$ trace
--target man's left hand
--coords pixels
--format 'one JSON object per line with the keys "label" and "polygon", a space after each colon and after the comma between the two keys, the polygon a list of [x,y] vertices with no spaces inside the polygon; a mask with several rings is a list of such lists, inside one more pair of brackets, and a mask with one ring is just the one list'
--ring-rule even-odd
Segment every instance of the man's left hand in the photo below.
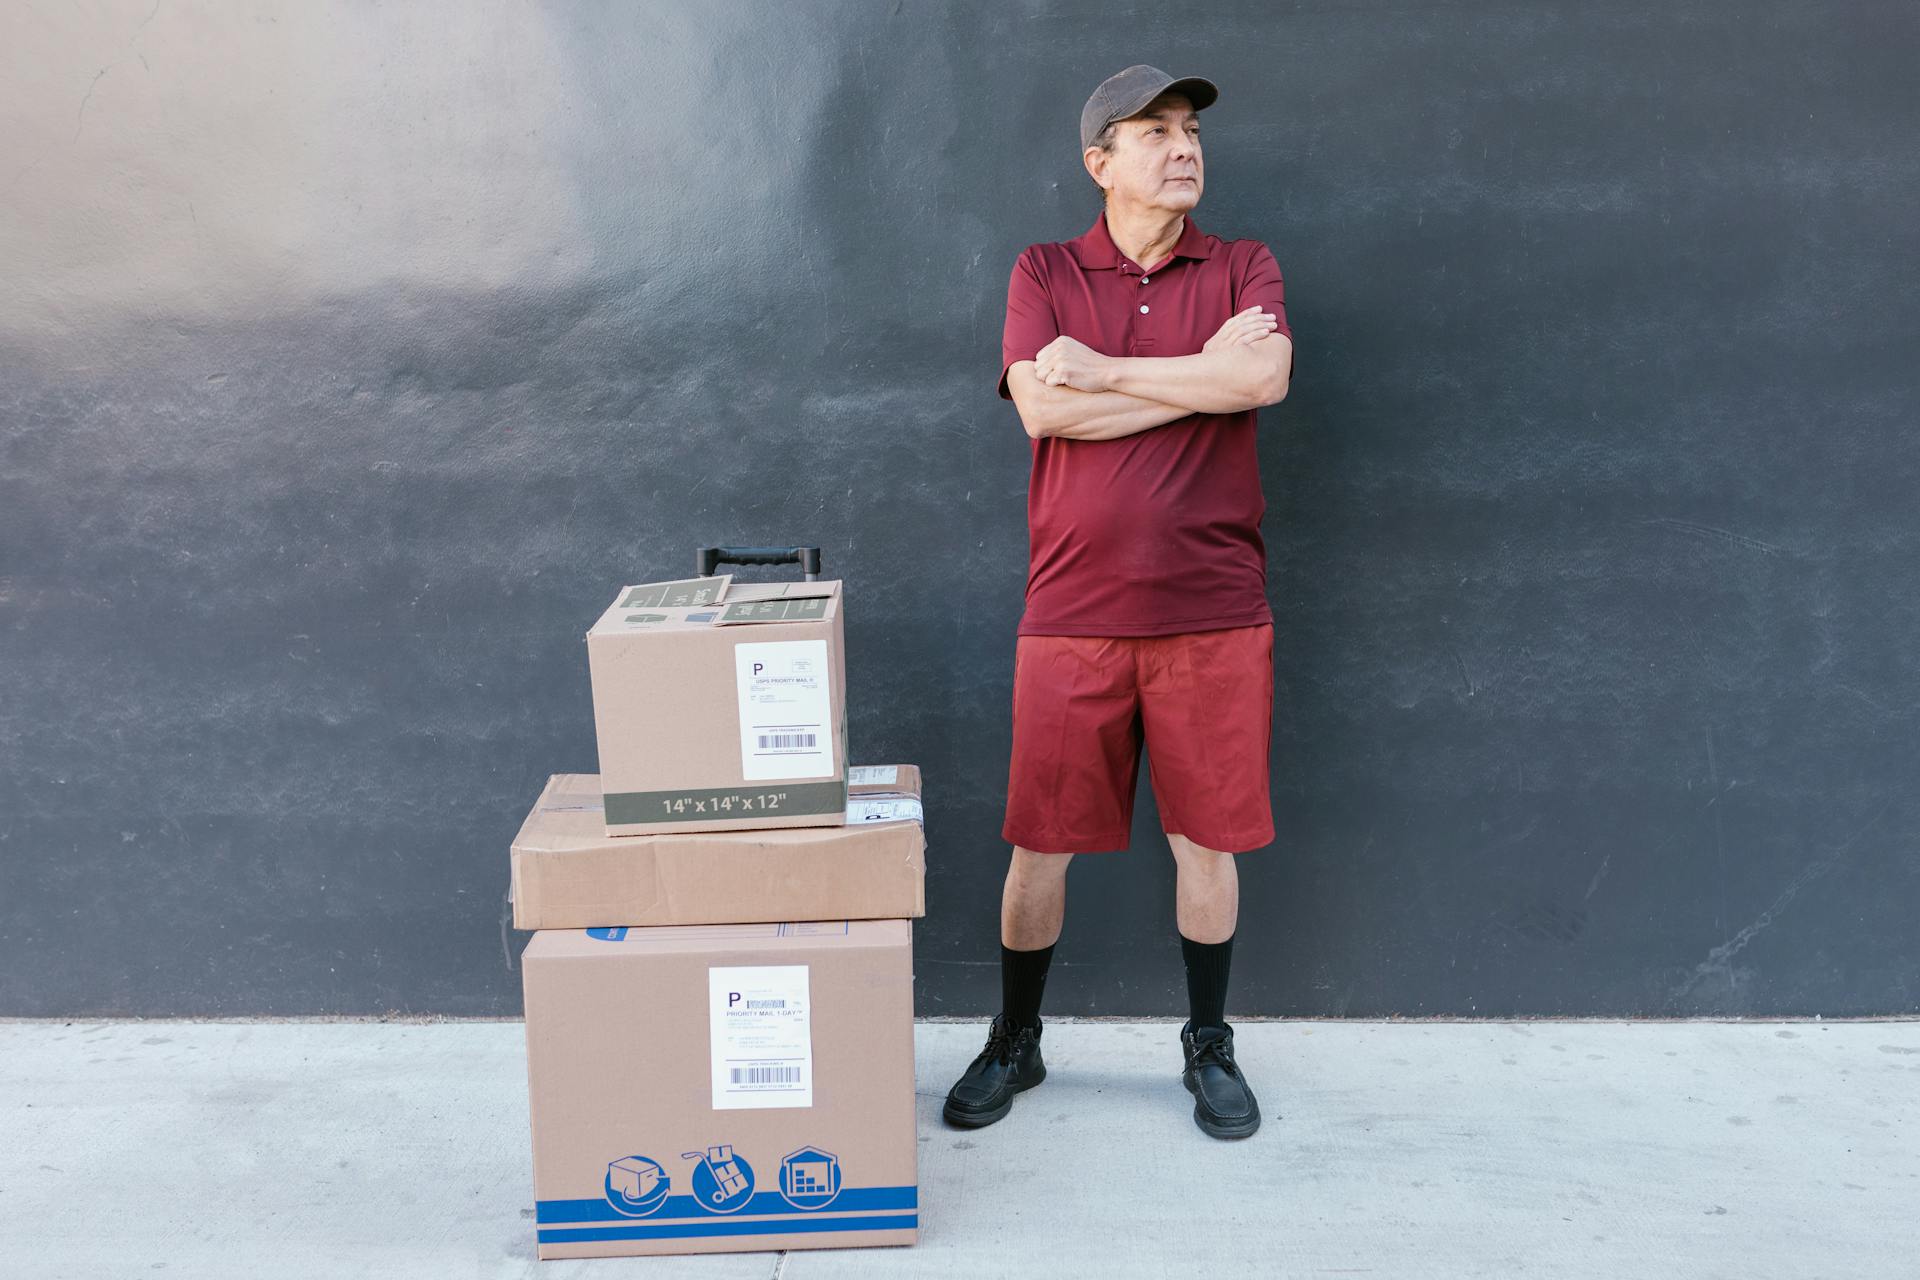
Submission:
{"label": "man's left hand", "polygon": [[1108,391],[1113,360],[1063,334],[1041,348],[1035,358],[1035,375],[1043,384],[1051,386],[1063,386],[1086,392]]}

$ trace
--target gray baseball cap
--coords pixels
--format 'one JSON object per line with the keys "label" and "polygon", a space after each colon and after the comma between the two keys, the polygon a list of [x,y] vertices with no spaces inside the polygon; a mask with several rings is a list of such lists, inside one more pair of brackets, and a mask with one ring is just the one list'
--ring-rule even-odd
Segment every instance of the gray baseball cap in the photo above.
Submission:
{"label": "gray baseball cap", "polygon": [[1218,97],[1218,89],[1211,81],[1198,77],[1175,78],[1152,66],[1138,63],[1104,80],[1088,99],[1082,111],[1080,128],[1083,150],[1093,145],[1095,140],[1110,123],[1136,115],[1164,92],[1178,92],[1187,97],[1196,111],[1212,105]]}

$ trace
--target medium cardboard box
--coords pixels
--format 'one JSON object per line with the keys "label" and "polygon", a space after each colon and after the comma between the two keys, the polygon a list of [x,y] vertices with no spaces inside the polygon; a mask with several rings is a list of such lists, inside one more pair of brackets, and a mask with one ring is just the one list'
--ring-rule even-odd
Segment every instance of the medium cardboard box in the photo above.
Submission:
{"label": "medium cardboard box", "polygon": [[734,584],[730,575],[626,587],[587,634],[601,781],[605,791],[605,832],[614,835],[839,825],[844,821],[847,759],[842,591],[840,581]]}
{"label": "medium cardboard box", "polygon": [[925,848],[920,771],[913,765],[858,766],[850,770],[846,826],[631,836],[605,835],[600,778],[590,774],[553,775],[515,838],[511,852],[511,892],[515,927],[524,930],[829,919],[912,918],[924,915]]}
{"label": "medium cardboard box", "polygon": [[903,920],[539,932],[523,955],[538,1255],[547,1258],[912,1244],[917,1238],[917,1162],[913,1068],[911,926]]}

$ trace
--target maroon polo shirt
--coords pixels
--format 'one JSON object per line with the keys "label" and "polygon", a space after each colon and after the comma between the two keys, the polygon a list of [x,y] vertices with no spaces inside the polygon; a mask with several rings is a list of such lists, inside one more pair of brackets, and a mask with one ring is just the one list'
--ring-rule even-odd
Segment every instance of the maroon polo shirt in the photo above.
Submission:
{"label": "maroon polo shirt", "polygon": [[[1265,507],[1256,451],[1255,410],[1231,414],[1196,414],[1114,441],[1082,441],[1053,437],[1033,440],[1028,510],[1030,563],[1021,635],[1150,636],[1225,629],[1272,622],[1265,594],[1265,555],[1260,526]],[[1102,215],[1086,234],[1069,242],[1032,245],[1019,256],[1012,273],[1005,320],[1000,395],[1010,398],[1005,371],[1063,334],[1109,356],[1169,357],[1196,354],[1229,317],[1257,303],[1279,319],[1278,332],[1288,335],[1281,275],[1271,251],[1258,240],[1225,241],[1203,234],[1189,217],[1170,259],[1148,274],[1116,248]]]}

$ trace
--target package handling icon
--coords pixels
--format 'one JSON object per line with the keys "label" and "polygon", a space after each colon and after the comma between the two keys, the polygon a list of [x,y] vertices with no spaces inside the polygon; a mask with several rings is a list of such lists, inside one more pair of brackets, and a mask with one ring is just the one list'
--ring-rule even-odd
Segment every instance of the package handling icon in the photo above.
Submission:
{"label": "package handling icon", "polygon": [[698,1161],[690,1177],[690,1184],[696,1198],[702,1207],[716,1213],[731,1213],[742,1207],[751,1199],[754,1187],[754,1173],[745,1158],[736,1154],[731,1145],[717,1145],[700,1152],[683,1153],[683,1158]]}
{"label": "package handling icon", "polygon": [[605,1197],[609,1205],[623,1216],[640,1217],[656,1212],[666,1200],[672,1181],[658,1163],[644,1156],[631,1155],[614,1161],[608,1165],[604,1185]]}

